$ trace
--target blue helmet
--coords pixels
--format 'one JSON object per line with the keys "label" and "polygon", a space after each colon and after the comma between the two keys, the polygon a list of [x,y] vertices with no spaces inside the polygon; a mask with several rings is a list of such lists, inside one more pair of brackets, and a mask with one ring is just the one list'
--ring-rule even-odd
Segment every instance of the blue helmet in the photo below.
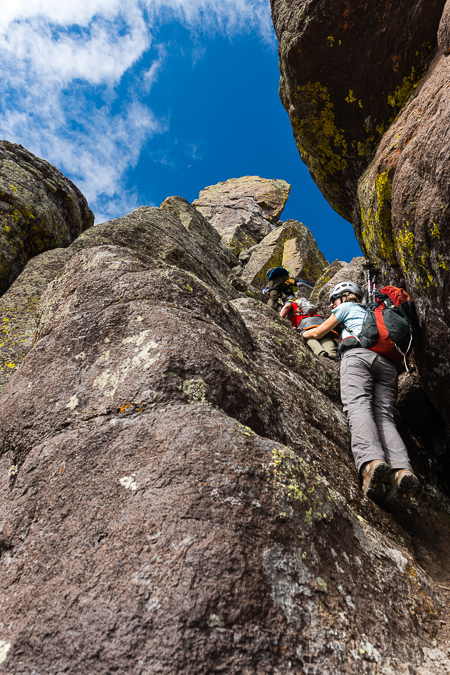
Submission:
{"label": "blue helmet", "polygon": [[284,276],[289,277],[290,273],[289,271],[282,267],[277,267],[273,268],[270,268],[267,273],[267,277],[269,281],[270,279],[277,276]]}

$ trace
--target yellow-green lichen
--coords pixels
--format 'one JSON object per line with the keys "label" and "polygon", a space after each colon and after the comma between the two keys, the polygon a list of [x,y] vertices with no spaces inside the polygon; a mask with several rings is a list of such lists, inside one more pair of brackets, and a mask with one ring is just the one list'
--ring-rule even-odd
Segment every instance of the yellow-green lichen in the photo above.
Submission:
{"label": "yellow-green lichen", "polygon": [[[332,36],[328,36],[327,39],[329,46],[331,47],[335,46],[335,42],[336,42],[335,38]],[[341,39],[337,41],[338,46],[340,46],[342,43]]]}
{"label": "yellow-green lichen", "polygon": [[206,397],[207,383],[200,379],[192,379],[184,381],[182,389],[184,393],[186,393],[190,402],[197,402],[204,401]]}
{"label": "yellow-green lichen", "polygon": [[349,94],[348,95],[345,99],[346,102],[351,103],[357,102],[359,107],[363,109],[363,105],[362,100],[357,98],[352,90],[349,90]]}
{"label": "yellow-green lichen", "polygon": [[362,226],[362,237],[366,251],[373,258],[380,258],[392,264],[396,264],[396,254],[395,243],[393,239],[391,220],[391,199],[392,191],[390,179],[387,170],[376,176],[375,183],[360,192],[360,202]]}
{"label": "yellow-green lichen", "polygon": [[429,42],[422,45],[421,50],[416,52],[416,62],[414,66],[412,66],[410,74],[403,78],[402,82],[396,88],[388,97],[388,104],[398,111],[399,109],[403,107],[410,96],[417,87],[424,75],[428,67],[428,59],[429,55],[432,50],[432,46]]}
{"label": "yellow-green lichen", "polygon": [[353,91],[349,89],[349,93],[347,97],[345,98],[346,102],[351,103],[357,101],[357,97],[355,97]]}
{"label": "yellow-green lichen", "polygon": [[325,591],[327,591],[327,584],[321,577],[317,577],[316,580],[316,581],[321,588]]}
{"label": "yellow-green lichen", "polygon": [[444,260],[443,260],[441,255],[438,255],[437,258],[437,266],[442,269],[446,271],[450,270],[449,269],[448,266]]}
{"label": "yellow-green lichen", "polygon": [[413,232],[408,229],[409,222],[406,222],[404,229],[399,232],[396,239],[398,254],[398,258],[404,273],[410,281],[419,291],[434,286],[441,282],[439,271],[441,269],[447,271],[447,264],[440,254],[436,254],[432,255],[427,245],[422,241],[417,241]]}
{"label": "yellow-green lichen", "polygon": [[430,228],[430,232],[431,236],[435,238],[440,239],[440,232],[439,228],[435,222],[433,221]]}
{"label": "yellow-green lichen", "polygon": [[241,349],[235,344],[234,344],[225,338],[223,341],[226,348],[232,353],[236,354],[240,360],[246,362],[247,364],[247,359],[245,358],[243,353]]}
{"label": "yellow-green lichen", "polygon": [[414,67],[413,67],[409,76],[403,78],[402,84],[399,85],[392,94],[388,96],[388,103],[394,108],[401,108],[409,97],[412,92],[418,85],[422,76],[422,74],[418,76]]}
{"label": "yellow-green lichen", "polygon": [[352,144],[353,149],[357,152],[358,156],[363,157],[367,155],[371,150],[374,146],[376,141],[376,136],[372,135],[362,142],[360,141],[353,141]]}
{"label": "yellow-green lichen", "polygon": [[309,110],[314,111],[313,114],[292,118],[292,124],[297,134],[300,154],[306,163],[310,165],[308,147],[314,147],[314,154],[318,157],[320,165],[315,172],[319,181],[326,181],[329,176],[347,169],[348,163],[346,158],[347,152],[347,144],[344,130],[337,128],[334,109],[327,87],[318,82],[298,86],[293,99],[302,99],[307,105]]}
{"label": "yellow-green lichen", "polygon": [[[398,240],[401,250],[404,254],[407,253],[410,257],[414,257],[415,251],[415,237],[413,232],[406,230],[402,231],[399,231]],[[408,223],[405,224],[408,225]]]}
{"label": "yellow-green lichen", "polygon": [[301,458],[296,455],[288,448],[272,448],[272,461],[266,469],[270,475],[274,488],[280,516],[285,519],[291,516],[295,518],[300,516],[305,526],[310,527],[314,522],[333,517],[332,508],[333,496],[323,480],[315,474],[314,470]]}

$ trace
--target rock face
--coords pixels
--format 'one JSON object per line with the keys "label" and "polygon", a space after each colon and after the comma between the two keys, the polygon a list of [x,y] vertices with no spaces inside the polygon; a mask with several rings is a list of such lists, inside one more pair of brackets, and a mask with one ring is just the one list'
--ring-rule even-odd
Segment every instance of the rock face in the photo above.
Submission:
{"label": "rock face", "polygon": [[[238,262],[234,255],[220,243],[220,236],[187,201],[177,197],[171,197],[166,200],[160,209],[143,207],[127,217],[126,221],[119,219],[96,226],[77,239],[68,248],[49,251],[31,260],[14,284],[0,299],[0,308],[2,312],[2,339],[0,343],[0,391],[13,372],[21,363],[31,347],[34,335],[38,329],[39,318],[37,308],[43,292],[66,263],[81,249],[112,243],[129,248],[135,246],[135,255],[139,257],[146,256],[151,251],[156,260],[174,260],[182,267],[194,270],[201,276],[203,266],[205,276],[212,285],[229,287],[225,279],[229,272],[229,268]],[[186,248],[183,228],[194,233],[194,238],[190,237]],[[211,270],[213,277],[209,277],[208,266]],[[237,297],[237,293],[232,290],[233,297]],[[178,231],[181,225],[181,237]]]}
{"label": "rock face", "polygon": [[356,231],[363,250],[379,269],[396,281],[404,282],[418,309],[421,327],[419,344],[416,356],[428,393],[450,423],[450,404],[448,394],[448,380],[450,369],[447,356],[450,348],[450,311],[447,300],[450,289],[450,210],[449,195],[450,169],[448,163],[450,144],[449,124],[450,116],[450,57],[438,53],[427,74],[411,100],[383,138],[374,160],[360,180],[358,192],[360,208]]}
{"label": "rock face", "polygon": [[384,281],[405,287],[416,303],[420,322],[416,358],[423,386],[441,414],[450,424],[450,407],[448,393],[450,333],[450,318],[448,305],[450,257],[449,244],[450,204],[448,187],[450,180],[448,161],[450,150],[449,122],[450,68],[450,3],[443,0],[360,3],[355,0],[329,1],[272,0],[273,17],[280,45],[281,97],[289,113],[299,149],[314,178],[332,206],[353,223],[363,252]]}
{"label": "rock face", "polygon": [[38,256],[29,261],[25,269],[8,290],[0,299],[1,332],[0,341],[0,391],[31,348],[38,324],[38,307],[42,294],[70,257],[70,249],[53,249]]}
{"label": "rock face", "polygon": [[[199,213],[197,217],[189,216],[189,223],[196,222],[197,234],[206,235],[205,224],[216,233],[220,233],[223,246],[239,256],[239,261],[231,254],[235,264],[233,285],[242,292],[258,297],[258,291],[267,286],[267,272],[271,267],[282,266],[290,271],[291,276],[314,283],[328,263],[318,248],[316,241],[307,227],[296,220],[279,221],[290,191],[290,186],[283,180],[268,180],[257,177],[243,177],[208,187],[200,193],[199,199],[194,201],[193,205]],[[170,198],[160,206],[169,210],[182,220],[179,209],[183,201],[183,209],[190,205],[179,198]],[[214,239],[207,235],[208,249],[214,251]],[[198,225],[199,218],[203,223],[201,230]],[[226,260],[229,267],[233,260]]]}
{"label": "rock face", "polygon": [[352,258],[351,263],[348,263],[336,260],[324,270],[322,275],[316,282],[312,293],[310,299],[327,317],[330,312],[330,295],[333,288],[340,282],[349,280],[356,283],[365,291],[367,287],[366,278],[367,273],[363,266],[365,262],[364,258],[360,257]]}
{"label": "rock face", "polygon": [[303,223],[293,220],[288,220],[264,237],[260,243],[252,248],[250,256],[242,273],[242,278],[251,284],[261,289],[267,285],[267,273],[270,268],[280,266],[286,267],[294,278],[302,278],[313,284],[321,274],[323,269],[327,264],[325,257],[320,251],[313,236]]}
{"label": "rock face", "polygon": [[450,457],[448,449],[450,443],[449,430],[443,419],[432,403],[424,390],[423,383],[416,371],[412,376],[402,373],[399,379],[399,394],[396,407],[400,417],[402,432],[405,437],[414,438],[415,448],[415,464],[426,479],[427,484],[436,483],[436,477],[440,476],[439,484],[448,494],[450,490]]}
{"label": "rock face", "polygon": [[0,145],[0,293],[4,293],[24,267],[29,259],[48,249],[68,246],[81,232],[93,225],[94,217],[87,204],[86,200],[76,186],[54,167],[47,162],[33,155],[21,146],[1,140]]}
{"label": "rock face", "polygon": [[85,231],[67,250],[67,260],[41,296],[34,344],[0,395],[0,673],[185,673],[350,674],[413,671],[436,632],[442,597],[430,575],[438,565],[443,585],[450,574],[448,502],[435,485],[401,522],[361,497],[349,448],[349,432],[340,406],[336,366],[316,357],[287,323],[258,300],[241,297],[218,267],[221,246],[207,258],[203,238],[212,246],[209,231],[186,225],[173,209],[143,207],[124,217]]}
{"label": "rock face", "polygon": [[289,184],[282,180],[269,180],[254,176],[246,176],[241,178],[231,179],[206,188],[200,193],[199,198],[192,203],[221,235],[223,243],[236,255],[258,243],[271,231],[279,219],[288,198],[290,189]]}
{"label": "rock face", "polygon": [[199,210],[194,207],[185,199],[178,197],[169,197],[161,204],[160,208],[170,213],[181,222],[188,231],[197,236],[198,243],[209,256],[216,256],[216,263],[220,268],[223,274],[228,274],[228,268],[236,266],[240,263],[227,245],[220,245],[221,237],[218,231],[204,218]]}
{"label": "rock face", "polygon": [[381,138],[423,76],[437,40],[437,31],[445,0],[398,0],[394,2],[381,1],[373,3],[354,0],[271,0],[273,20],[279,43],[280,78],[280,97],[289,116],[299,152],[319,187],[334,209],[348,220],[352,220],[358,178],[370,160]]}
{"label": "rock face", "polygon": [[447,55],[450,53],[450,4],[446,2],[439,26],[438,33],[438,46],[442,54]]}

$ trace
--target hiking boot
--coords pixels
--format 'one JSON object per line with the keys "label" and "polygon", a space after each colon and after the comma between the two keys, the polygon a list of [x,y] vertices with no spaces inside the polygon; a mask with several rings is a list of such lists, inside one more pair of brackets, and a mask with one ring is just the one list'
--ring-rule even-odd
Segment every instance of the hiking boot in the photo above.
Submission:
{"label": "hiking boot", "polygon": [[362,490],[364,494],[374,501],[377,502],[382,500],[385,494],[387,486],[389,482],[391,474],[391,470],[388,464],[382,460],[375,460],[365,463],[361,471],[362,483]]}
{"label": "hiking boot", "polygon": [[389,488],[386,494],[385,503],[389,506],[395,506],[408,503],[410,498],[419,494],[421,487],[418,479],[413,472],[407,469],[396,469],[392,474]]}

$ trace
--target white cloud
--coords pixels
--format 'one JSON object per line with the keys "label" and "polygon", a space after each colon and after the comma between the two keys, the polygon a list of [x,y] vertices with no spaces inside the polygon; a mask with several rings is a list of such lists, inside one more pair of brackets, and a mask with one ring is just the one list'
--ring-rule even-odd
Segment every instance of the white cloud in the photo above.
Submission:
{"label": "white cloud", "polygon": [[149,92],[152,86],[158,79],[163,67],[167,57],[167,51],[164,45],[157,45],[158,54],[158,58],[154,60],[150,68],[143,72],[143,82],[146,92]]}
{"label": "white cloud", "polygon": [[[255,30],[266,40],[272,40],[269,0],[128,0],[37,0],[3,0],[0,15],[0,61],[2,69],[3,93],[0,103],[0,132],[3,137],[22,144],[33,152],[47,159],[72,178],[85,195],[99,220],[118,216],[138,206],[136,194],[124,193],[122,186],[126,172],[137,163],[142,148],[153,135],[168,131],[168,122],[157,120],[148,106],[148,95],[157,79],[163,79],[167,54],[164,44],[152,44],[156,28],[166,21],[176,19],[196,34],[217,32],[230,36]],[[151,47],[155,55],[150,67],[140,61]],[[118,85],[122,99],[118,101]]]}
{"label": "white cloud", "polygon": [[107,83],[112,84],[119,82],[121,77],[148,48],[150,43],[149,31],[142,16],[132,24],[123,24],[119,15],[116,21],[106,21],[103,17],[95,18],[89,27],[71,26],[70,30],[62,26],[45,22],[41,17],[36,17],[33,21],[13,22],[7,31],[0,33],[0,54],[3,62],[7,67],[6,77],[12,80],[19,75],[28,78],[37,77],[45,82],[53,80],[63,86],[74,79],[82,79],[91,84]]}
{"label": "white cloud", "polygon": [[[0,32],[6,30],[12,23],[34,19],[42,19],[62,27],[71,25],[88,26],[94,16],[101,16],[112,19],[119,15],[123,9],[123,0],[78,0],[74,2],[70,0],[3,0],[0,16]],[[136,4],[131,1],[131,5]]]}
{"label": "white cloud", "polygon": [[250,28],[258,30],[266,39],[271,40],[272,33],[269,0],[146,0],[145,5],[151,17],[156,20],[164,12],[170,11],[182,21],[196,29],[201,23],[204,30],[215,30],[230,35],[238,33],[244,33]]}

